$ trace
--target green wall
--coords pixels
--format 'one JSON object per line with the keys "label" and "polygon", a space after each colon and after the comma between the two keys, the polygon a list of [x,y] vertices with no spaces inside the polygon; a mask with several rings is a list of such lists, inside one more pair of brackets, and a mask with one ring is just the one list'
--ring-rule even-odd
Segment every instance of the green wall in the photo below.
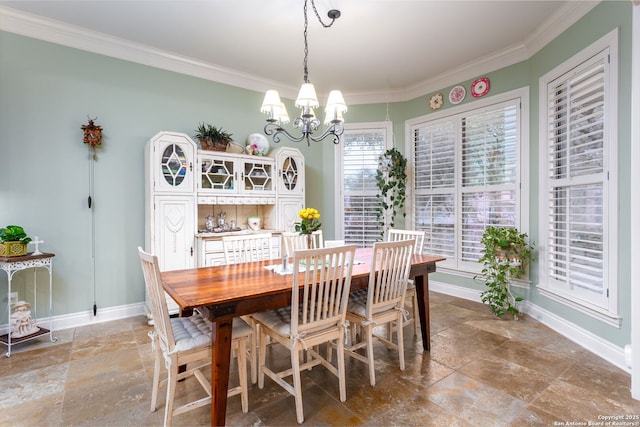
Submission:
{"label": "green wall", "polygon": [[[82,126],[90,115],[104,130],[103,147],[99,148],[95,165],[95,284],[98,309],[144,301],[144,288],[136,247],[144,244],[144,144],[160,130],[169,130],[193,134],[198,122],[204,121],[225,127],[241,145],[249,133],[262,132],[265,117],[259,110],[263,94],[85,52],[0,31],[0,160],[3,177],[0,181],[0,225],[21,224],[31,236],[37,235],[45,241],[42,250],[54,253],[54,314],[66,314],[92,310],[93,300],[92,217],[87,205],[89,190],[89,149],[82,141]],[[309,162],[310,194],[322,194],[321,162]],[[31,275],[17,274],[13,283],[21,298],[28,296]],[[0,319],[6,319],[6,275],[0,274]],[[308,159],[318,158],[319,147],[300,146]],[[315,204],[319,198],[312,195],[311,199]]]}
{"label": "green wall", "polygon": [[[262,132],[264,117],[259,110],[263,94],[81,51],[0,31],[0,163],[3,167],[0,182],[0,225],[22,224],[29,234],[45,239],[44,250],[56,253],[54,264],[54,310],[57,315],[90,311],[93,303],[92,219],[86,201],[89,191],[89,150],[82,142],[81,125],[86,124],[88,115],[104,128],[104,144],[95,163],[95,272],[96,300],[99,310],[143,301],[145,292],[135,247],[144,244],[144,199],[143,148],[147,140],[161,130],[179,131],[192,135],[197,123],[203,121],[222,126],[241,144],[249,133]],[[622,329],[613,328],[541,296],[535,289],[536,274],[530,297],[533,303],[620,346],[629,343],[630,289],[629,256],[630,135],[631,1],[602,2],[572,27],[527,61],[484,74],[492,80],[489,96],[526,86],[530,87],[530,200],[531,236],[538,235],[538,77],[616,27],[620,28],[619,99],[619,129],[620,232],[618,237],[620,305],[623,318]],[[282,142],[301,149],[306,159],[306,203],[321,210],[326,237],[332,239],[335,225],[334,211],[335,160],[333,144],[327,142],[310,146]],[[429,113],[428,94],[406,102],[389,103],[389,117],[394,122],[395,145],[403,152],[405,144],[404,122]],[[387,104],[351,105],[345,117],[351,123],[384,121],[387,116]],[[480,286],[470,280],[436,273],[433,279],[478,290]],[[22,274],[15,277],[14,286],[24,296],[32,277]],[[6,319],[6,297],[0,297],[0,319]],[[6,276],[0,276],[0,296],[6,296]],[[446,94],[453,85],[433,92]],[[475,99],[468,95],[463,103],[472,103]],[[472,79],[455,84],[471,85]],[[289,100],[288,111],[296,111]]]}
{"label": "green wall", "polygon": [[[529,202],[530,228],[529,235],[536,241],[540,241],[538,202],[542,197],[539,192],[539,158],[538,81],[540,77],[614,29],[618,28],[619,44],[618,82],[619,86],[618,105],[618,125],[619,229],[616,239],[618,247],[618,293],[619,311],[622,320],[620,328],[613,327],[541,295],[536,286],[538,279],[538,263],[534,261],[531,267],[532,284],[527,297],[532,303],[621,347],[630,342],[630,314],[631,286],[629,249],[630,245],[630,200],[631,188],[630,181],[631,119],[630,115],[632,4],[627,1],[609,1],[601,3],[570,28],[526,61],[475,77],[489,77],[491,84],[489,96],[528,86],[530,102],[530,145],[529,172],[530,198]],[[447,95],[452,87],[459,84],[469,88],[474,78],[438,90],[407,102],[390,105],[390,115],[394,123],[394,131],[397,148],[404,152],[405,146],[404,121],[432,113],[428,103],[429,97],[438,92]],[[471,279],[435,272],[430,278],[436,281],[481,291],[484,287]],[[476,100],[468,94],[462,104],[472,104]],[[445,100],[445,104],[439,112],[453,106]],[[361,106],[368,111],[374,112],[374,106]]]}
{"label": "green wall", "polygon": [[543,75],[585,47],[618,27],[619,60],[618,65],[618,171],[619,190],[618,195],[618,233],[614,240],[618,246],[618,292],[619,312],[622,318],[621,328],[611,327],[595,319],[568,308],[539,294],[537,288],[533,288],[530,297],[531,301],[537,305],[559,315],[568,321],[594,333],[621,347],[630,342],[631,285],[629,248],[631,244],[630,237],[631,163],[631,69],[632,3],[624,1],[609,1],[601,3],[578,22],[549,44],[529,61],[532,81],[531,156],[532,179],[537,192],[532,193],[532,218],[536,218],[534,229],[538,229],[537,219],[538,217],[536,200],[540,197],[537,190],[539,148],[535,141],[539,140],[537,111],[538,105],[538,77]]}

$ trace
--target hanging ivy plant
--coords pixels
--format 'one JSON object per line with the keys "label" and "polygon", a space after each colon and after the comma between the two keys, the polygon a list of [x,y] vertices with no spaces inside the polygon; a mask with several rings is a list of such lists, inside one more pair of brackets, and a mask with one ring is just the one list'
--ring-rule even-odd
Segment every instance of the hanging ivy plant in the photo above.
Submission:
{"label": "hanging ivy plant", "polygon": [[378,199],[378,205],[376,208],[376,215],[378,224],[382,229],[380,235],[384,238],[384,233],[387,227],[386,218],[390,212],[388,227],[394,227],[394,223],[396,216],[400,213],[405,216],[404,208],[406,197],[406,184],[407,176],[406,172],[407,162],[406,158],[394,147],[385,151],[378,159],[378,169],[376,175],[376,181],[379,192],[377,195]]}

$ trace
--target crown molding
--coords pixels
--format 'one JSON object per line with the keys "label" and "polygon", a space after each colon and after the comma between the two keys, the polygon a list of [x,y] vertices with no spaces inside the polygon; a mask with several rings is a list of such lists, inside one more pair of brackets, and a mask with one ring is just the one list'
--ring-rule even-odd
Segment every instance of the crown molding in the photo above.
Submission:
{"label": "crown molding", "polygon": [[362,104],[384,102],[402,102],[414,99],[476,77],[526,60],[530,58],[580,19],[602,1],[591,1],[568,2],[521,44],[514,45],[490,55],[474,60],[413,86],[391,92],[386,91],[363,93],[351,93],[345,92],[344,96],[349,98],[349,104]]}
{"label": "crown molding", "polygon": [[[265,87],[277,89],[284,98],[296,99],[298,88],[252,75],[147,46],[87,29],[0,6],[0,30],[94,53],[212,81],[258,92],[263,92]],[[412,86],[401,89],[343,93],[351,105],[391,102],[404,102],[427,94],[475,77],[528,59],[597,5],[600,1],[569,2],[548,20],[534,33],[522,43],[465,64]]]}
{"label": "crown molding", "polygon": [[532,56],[570,27],[590,11],[602,1],[586,1],[568,2],[557,12],[526,39],[524,43],[527,47],[529,51],[529,57]]}
{"label": "crown molding", "polygon": [[234,86],[261,92],[266,87],[273,87],[285,93],[293,93],[292,97],[296,96],[297,88],[234,70],[147,46],[80,27],[31,14],[0,6],[0,30],[85,51],[162,69]]}

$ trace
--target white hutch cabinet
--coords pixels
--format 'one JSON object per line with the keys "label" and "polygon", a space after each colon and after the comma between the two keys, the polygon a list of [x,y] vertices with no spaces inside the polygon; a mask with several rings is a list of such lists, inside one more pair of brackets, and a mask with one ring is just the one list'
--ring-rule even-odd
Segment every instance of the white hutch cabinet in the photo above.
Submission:
{"label": "white hutch cabinet", "polygon": [[[252,232],[245,230],[234,232],[207,233],[200,230],[206,216],[222,212],[235,212],[235,217],[226,218],[236,220],[239,227],[249,215],[264,214],[263,223],[273,235],[273,249],[279,252],[281,231],[293,231],[294,223],[298,221],[298,211],[304,207],[304,157],[298,149],[287,147],[277,147],[268,157],[199,150],[195,142],[185,133],[161,131],[148,141],[145,148],[145,250],[158,256],[161,271],[216,265],[224,262],[221,239],[223,235]],[[167,295],[168,308],[172,314],[178,311],[178,305]]]}
{"label": "white hutch cabinet", "polygon": [[294,224],[299,220],[298,213],[304,206],[305,201],[304,190],[305,179],[304,174],[304,158],[300,151],[294,148],[288,147],[280,147],[271,152],[274,158],[277,171],[276,185],[277,187],[277,212],[276,225],[279,230],[286,231],[294,231]]}
{"label": "white hutch cabinet", "polygon": [[245,156],[241,157],[237,154],[225,153],[212,154],[199,152],[198,157],[198,169],[200,176],[198,183],[198,195],[211,194],[216,195],[246,195],[275,196],[274,172],[276,162],[270,157]]}
{"label": "white hutch cabinet", "polygon": [[[186,134],[162,131],[157,134],[146,143],[145,154],[145,250],[157,256],[161,271],[195,267],[194,229],[196,231],[196,207],[194,170],[196,153],[196,145]],[[166,295],[170,313],[177,313],[178,307],[171,297]]]}

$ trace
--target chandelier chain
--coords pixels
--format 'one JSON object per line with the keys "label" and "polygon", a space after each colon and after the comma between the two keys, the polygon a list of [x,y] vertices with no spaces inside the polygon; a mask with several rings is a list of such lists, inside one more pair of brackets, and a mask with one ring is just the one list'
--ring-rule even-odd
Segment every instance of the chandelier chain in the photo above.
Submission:
{"label": "chandelier chain", "polygon": [[265,134],[272,137],[274,142],[279,143],[282,136],[286,136],[290,141],[299,142],[306,140],[309,146],[311,141],[320,142],[331,135],[334,144],[339,144],[340,138],[344,131],[342,113],[346,112],[346,105],[340,91],[335,89],[330,92],[325,111],[326,115],[325,122],[328,126],[321,135],[313,135],[319,128],[320,120],[316,118],[312,108],[319,105],[313,85],[308,80],[308,5],[309,1],[320,24],[325,28],[331,27],[335,21],[341,14],[339,10],[333,9],[329,11],[327,15],[331,20],[328,24],[323,21],[316,7],[314,0],[304,0],[304,46],[303,73],[304,83],[301,88],[296,104],[296,106],[301,108],[301,114],[293,122],[293,127],[301,130],[299,137],[291,134],[280,124],[289,122],[287,111],[276,90],[268,90],[265,96],[261,110],[269,115],[264,130]]}
{"label": "chandelier chain", "polygon": [[[309,1],[305,0],[303,9],[304,13],[304,50],[303,69],[304,73],[303,78],[304,83],[309,83],[308,78],[308,2]],[[324,28],[328,28],[332,26],[339,14],[335,15],[329,15],[331,18],[331,22],[325,23],[322,19],[318,11],[314,0],[311,0],[311,4],[314,12],[319,22]]]}
{"label": "chandelier chain", "polygon": [[[339,13],[336,15],[328,15],[332,18],[330,23],[326,24],[325,24],[320,15],[316,7],[315,2],[314,0],[311,0],[311,3],[316,16],[319,22],[322,24],[324,28],[328,28],[332,26],[335,21],[336,17],[338,17]],[[333,10],[329,12],[331,13],[334,12],[338,12]],[[306,0],[305,2],[305,9],[306,7]],[[306,14],[306,9],[305,11],[305,16]]]}
{"label": "chandelier chain", "polygon": [[[305,0],[304,5],[304,48],[303,71],[303,79],[304,83],[309,83],[308,78],[308,42],[307,37],[308,31],[307,0]],[[311,3],[313,4],[315,10],[315,4]]]}

